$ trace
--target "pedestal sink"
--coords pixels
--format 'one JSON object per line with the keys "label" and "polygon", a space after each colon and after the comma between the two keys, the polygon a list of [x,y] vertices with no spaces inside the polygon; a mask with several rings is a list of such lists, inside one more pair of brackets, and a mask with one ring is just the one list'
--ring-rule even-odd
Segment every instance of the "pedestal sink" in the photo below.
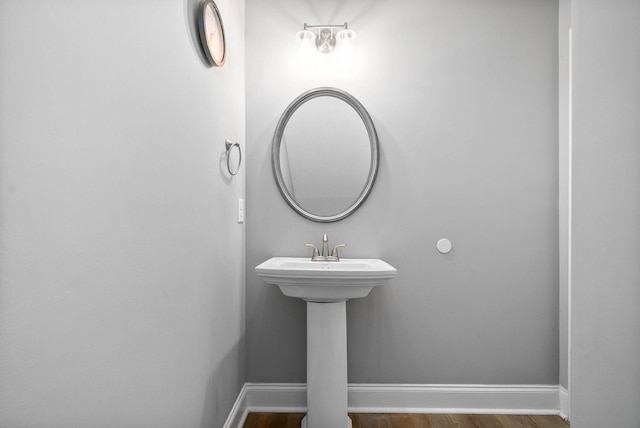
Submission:
{"label": "pedestal sink", "polygon": [[351,427],[351,421],[347,414],[347,352],[346,329],[346,303],[348,299],[366,297],[375,286],[383,285],[396,276],[396,269],[380,259],[344,259],[328,262],[289,257],[274,257],[255,267],[258,276],[268,283],[277,285],[285,295],[307,301],[307,414],[302,422],[302,428],[344,428]]}

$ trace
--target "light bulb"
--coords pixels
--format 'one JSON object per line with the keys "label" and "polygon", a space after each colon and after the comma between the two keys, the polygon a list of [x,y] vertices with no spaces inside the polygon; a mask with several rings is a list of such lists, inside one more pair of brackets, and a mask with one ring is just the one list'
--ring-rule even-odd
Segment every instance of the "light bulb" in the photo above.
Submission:
{"label": "light bulb", "polygon": [[314,58],[316,49],[315,42],[315,35],[312,31],[308,30],[302,30],[297,33],[296,36],[298,38],[300,43],[298,57],[299,65],[302,70],[306,72],[310,70],[314,67],[315,58]]}
{"label": "light bulb", "polygon": [[340,58],[340,64],[343,70],[349,72],[353,68],[354,62],[354,56],[355,54],[353,46],[353,40],[355,40],[356,34],[355,32],[351,30],[346,29],[339,32],[336,34],[337,44],[336,49]]}

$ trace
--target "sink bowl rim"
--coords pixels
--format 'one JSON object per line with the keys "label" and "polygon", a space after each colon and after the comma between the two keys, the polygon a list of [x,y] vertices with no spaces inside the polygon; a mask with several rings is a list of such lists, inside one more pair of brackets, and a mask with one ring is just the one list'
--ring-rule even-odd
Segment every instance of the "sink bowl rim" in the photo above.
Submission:
{"label": "sink bowl rim", "polygon": [[[277,277],[290,278],[318,278],[319,275],[324,278],[331,278],[336,279],[340,278],[356,280],[359,279],[390,279],[395,277],[397,270],[392,266],[383,260],[371,258],[363,259],[358,259],[346,258],[339,261],[312,261],[308,258],[294,257],[286,257],[279,256],[272,257],[255,267],[258,276],[265,278],[273,278]],[[355,264],[369,265],[367,269],[359,269],[347,268]],[[294,267],[285,267],[285,263],[293,263]],[[296,263],[300,263],[300,267],[295,266]]]}
{"label": "sink bowl rim", "polygon": [[[312,261],[308,258],[292,257],[272,257],[254,268],[257,274],[263,281],[269,284],[277,285],[286,296],[298,298],[311,302],[337,302],[354,298],[366,297],[374,287],[386,284],[395,277],[397,271],[394,267],[380,259],[342,259],[338,261]],[[355,263],[366,265],[369,267],[361,270],[344,268],[351,266]],[[283,266],[289,261],[295,266],[299,263],[299,268]]]}

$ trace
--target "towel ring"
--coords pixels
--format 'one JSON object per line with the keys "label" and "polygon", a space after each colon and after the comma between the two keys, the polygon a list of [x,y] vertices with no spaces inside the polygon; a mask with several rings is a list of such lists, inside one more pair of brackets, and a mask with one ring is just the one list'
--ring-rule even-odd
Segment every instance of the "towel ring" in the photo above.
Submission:
{"label": "towel ring", "polygon": [[[228,139],[225,140],[226,154],[226,159],[227,167],[228,171],[232,176],[237,174],[239,172],[242,159],[242,155],[240,146],[238,142],[233,143]],[[238,159],[237,166],[234,168],[231,167],[230,158],[231,160],[231,153],[234,147],[237,147],[238,155]]]}

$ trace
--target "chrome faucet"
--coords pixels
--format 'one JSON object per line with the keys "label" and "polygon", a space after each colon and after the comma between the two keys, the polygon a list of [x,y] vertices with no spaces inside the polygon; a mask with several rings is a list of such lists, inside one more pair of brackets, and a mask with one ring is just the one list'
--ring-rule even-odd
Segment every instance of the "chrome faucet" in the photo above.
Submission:
{"label": "chrome faucet", "polygon": [[321,255],[322,257],[326,257],[329,255],[328,252],[328,238],[327,234],[324,234],[323,237],[322,253]]}
{"label": "chrome faucet", "polygon": [[339,244],[334,247],[329,256],[328,235],[324,233],[323,238],[322,252],[319,255],[319,250],[315,245],[307,243],[305,246],[313,248],[313,252],[312,254],[311,261],[339,261],[340,259],[338,251],[339,248],[346,247],[346,244]]}

